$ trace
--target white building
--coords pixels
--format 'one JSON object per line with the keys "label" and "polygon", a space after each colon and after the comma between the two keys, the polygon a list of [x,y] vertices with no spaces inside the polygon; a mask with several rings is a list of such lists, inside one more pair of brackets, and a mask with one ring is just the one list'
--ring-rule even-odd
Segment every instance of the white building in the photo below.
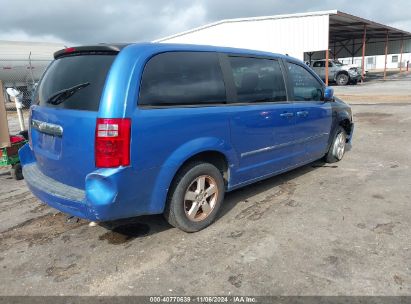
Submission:
{"label": "white building", "polygon": [[[411,33],[335,10],[306,13],[222,20],[157,40],[154,42],[203,44],[252,49],[285,54],[304,60],[322,59],[326,58],[327,49],[329,58],[348,58],[361,66],[362,61],[363,45],[366,56],[373,59],[365,59],[365,64],[369,63],[369,68],[384,68],[386,47],[386,42],[389,56],[387,67],[398,67],[402,51],[402,66],[406,65],[407,60],[411,60]],[[360,62],[354,58],[359,57]]]}
{"label": "white building", "polygon": [[36,82],[41,76],[47,66],[53,58],[53,53],[58,50],[64,48],[64,44],[55,43],[33,42],[1,41],[0,42],[0,79],[5,86],[24,86],[31,82]]}
{"label": "white building", "polygon": [[[365,56],[365,66],[366,70],[380,69],[380,70],[384,69],[385,61],[385,55],[377,55],[375,56]],[[387,69],[399,69],[401,54],[391,54],[387,56]],[[355,64],[361,67],[362,63],[362,57],[353,57],[355,58],[348,57],[345,58],[339,58],[339,62],[340,61],[345,64]],[[411,71],[411,53],[404,53],[402,57],[402,66],[405,70],[408,62],[409,68]]]}

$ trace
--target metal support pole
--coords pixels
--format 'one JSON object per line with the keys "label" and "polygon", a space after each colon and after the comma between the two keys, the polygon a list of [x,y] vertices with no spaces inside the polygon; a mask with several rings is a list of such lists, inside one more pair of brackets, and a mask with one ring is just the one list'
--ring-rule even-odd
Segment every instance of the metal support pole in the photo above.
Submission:
{"label": "metal support pole", "polygon": [[361,69],[362,67],[361,76],[361,83],[365,82],[364,81],[365,69],[365,57],[366,39],[366,30],[367,32],[366,24],[364,24],[363,40],[362,51],[362,60]]}
{"label": "metal support pole", "polygon": [[329,83],[329,49],[327,48],[326,52],[325,69],[325,83],[327,87]]}
{"label": "metal support pole", "polygon": [[384,73],[384,80],[386,80],[386,74],[387,64],[388,48],[388,29],[386,32],[385,50],[385,58]]}
{"label": "metal support pole", "polygon": [[352,64],[354,64],[355,49],[355,39],[353,39],[352,42],[352,49],[351,53],[352,59]]}
{"label": "metal support pole", "polygon": [[309,64],[311,67],[312,61],[312,57],[314,53],[315,52],[307,52],[307,54],[309,58],[308,61],[309,59]]}
{"label": "metal support pole", "polygon": [[325,65],[325,83],[327,87],[329,84],[329,66],[330,48],[330,33],[328,33],[327,42],[326,56]]}
{"label": "metal support pole", "polygon": [[403,41],[404,43],[403,39],[403,35],[402,34],[401,41],[401,49],[400,53],[401,51],[400,56],[400,73],[402,73],[402,66],[403,50]]}

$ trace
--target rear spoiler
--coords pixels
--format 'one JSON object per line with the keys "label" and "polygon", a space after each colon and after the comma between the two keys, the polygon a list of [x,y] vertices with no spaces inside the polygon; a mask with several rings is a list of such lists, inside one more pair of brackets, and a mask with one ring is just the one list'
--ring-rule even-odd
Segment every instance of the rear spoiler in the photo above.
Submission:
{"label": "rear spoiler", "polygon": [[114,55],[120,52],[124,47],[128,45],[129,44],[121,44],[111,45],[105,44],[101,44],[99,45],[89,46],[85,46],[69,47],[58,51],[54,53],[54,58],[56,59],[67,56],[73,56],[78,55],[83,53],[90,54],[112,54]]}

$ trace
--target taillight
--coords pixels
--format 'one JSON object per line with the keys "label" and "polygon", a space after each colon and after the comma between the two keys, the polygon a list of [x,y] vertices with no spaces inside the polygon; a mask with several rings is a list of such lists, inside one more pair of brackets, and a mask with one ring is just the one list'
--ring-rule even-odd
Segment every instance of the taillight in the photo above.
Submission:
{"label": "taillight", "polygon": [[130,136],[131,120],[126,118],[98,118],[96,123],[95,144],[95,157],[96,167],[104,168],[124,166],[128,166],[130,163]]}

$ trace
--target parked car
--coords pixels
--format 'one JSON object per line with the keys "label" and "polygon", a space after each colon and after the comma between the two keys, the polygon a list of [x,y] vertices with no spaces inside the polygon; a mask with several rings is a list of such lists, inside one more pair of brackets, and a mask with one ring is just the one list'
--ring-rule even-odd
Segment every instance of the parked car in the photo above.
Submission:
{"label": "parked car", "polygon": [[326,87],[319,77],[301,61],[285,56],[249,50],[204,46],[150,43],[146,44],[85,46],[65,49],[55,53],[55,59],[48,68],[38,86],[31,111],[30,124],[30,142],[19,151],[24,177],[31,191],[41,200],[65,213],[95,221],[105,221],[147,214],[164,214],[170,224],[188,232],[198,231],[213,222],[227,192],[303,165],[324,157],[329,163],[341,160],[352,138],[353,126],[350,107],[333,95],[333,90]]}
{"label": "parked car", "polygon": [[[349,83],[356,84],[361,80],[361,69],[355,66],[351,65],[346,65],[336,60],[329,60],[329,72],[328,70],[329,75],[328,77],[330,82],[334,82],[338,85],[343,86],[349,84]],[[325,60],[316,60],[318,61],[313,61],[311,65],[313,70],[324,80],[326,76],[326,69]]]}

